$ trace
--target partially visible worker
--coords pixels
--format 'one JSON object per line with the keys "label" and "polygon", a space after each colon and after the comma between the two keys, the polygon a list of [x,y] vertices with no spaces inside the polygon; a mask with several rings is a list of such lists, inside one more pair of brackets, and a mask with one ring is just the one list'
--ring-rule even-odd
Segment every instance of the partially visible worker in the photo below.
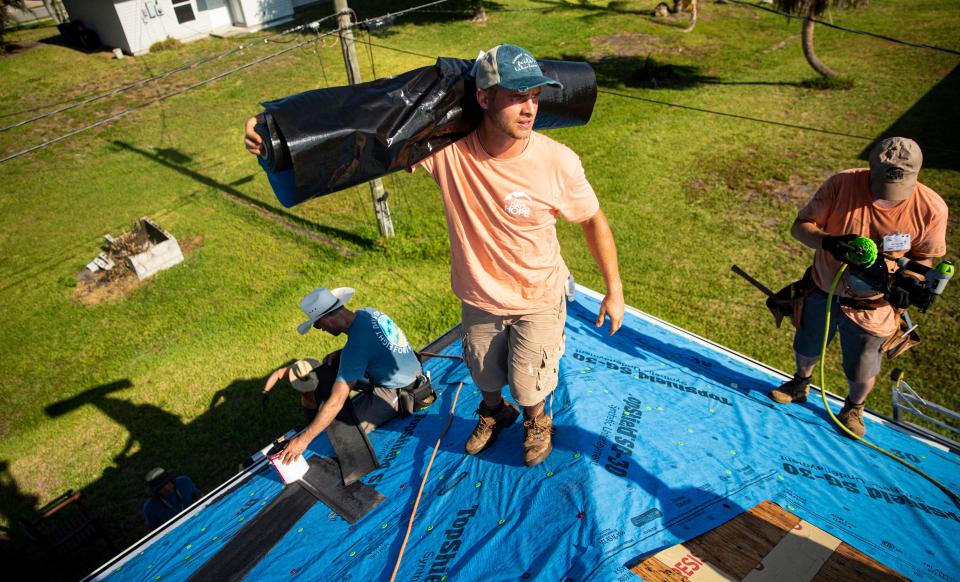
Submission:
{"label": "partially visible worker", "polygon": [[150,470],[146,475],[147,499],[142,508],[147,529],[151,531],[173,518],[201,497],[200,492],[190,478],[183,475],[178,476],[173,472],[157,467]]}
{"label": "partially visible worker", "polygon": [[[846,170],[829,178],[800,212],[792,225],[791,235],[815,251],[813,265],[805,279],[813,281],[804,297],[801,292],[802,313],[794,339],[796,371],[792,379],[770,392],[770,398],[779,403],[806,402],[814,368],[819,362],[824,334],[828,292],[842,262],[851,262],[844,244],[862,236],[873,240],[880,251],[898,258],[905,256],[927,266],[946,253],[947,205],[938,194],[917,180],[922,163],[922,153],[917,143],[908,138],[892,137],[878,142],[869,154],[869,169]],[[863,408],[881,366],[881,345],[899,329],[899,313],[905,309],[904,298],[889,295],[873,281],[884,278],[865,277],[852,267],[846,270],[839,283],[831,307],[829,339],[839,330],[843,369],[849,385],[849,393],[838,418],[847,429],[859,436],[865,435]],[[889,272],[896,268],[892,262],[878,258],[877,268]]]}

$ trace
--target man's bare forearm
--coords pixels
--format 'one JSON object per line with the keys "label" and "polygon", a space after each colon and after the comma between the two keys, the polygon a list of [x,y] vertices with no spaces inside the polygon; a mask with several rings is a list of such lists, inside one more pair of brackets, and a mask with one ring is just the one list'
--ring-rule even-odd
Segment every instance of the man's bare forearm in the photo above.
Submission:
{"label": "man's bare forearm", "polygon": [[586,221],[582,225],[588,247],[604,278],[606,287],[606,293],[600,305],[597,320],[595,324],[598,328],[602,326],[606,317],[610,317],[610,335],[614,334],[621,327],[624,315],[625,307],[622,284],[619,273],[617,250],[611,229],[602,210],[598,210],[592,218]]}
{"label": "man's bare forearm", "polygon": [[603,276],[608,293],[622,293],[622,283],[620,277],[618,263],[618,253],[613,235],[605,215],[602,210],[598,210],[596,214],[581,225],[583,229],[588,247]]}

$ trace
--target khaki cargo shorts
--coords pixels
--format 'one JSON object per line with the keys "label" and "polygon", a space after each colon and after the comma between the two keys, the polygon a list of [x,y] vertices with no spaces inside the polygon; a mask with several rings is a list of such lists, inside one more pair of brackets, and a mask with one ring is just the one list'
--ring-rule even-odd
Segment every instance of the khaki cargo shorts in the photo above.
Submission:
{"label": "khaki cargo shorts", "polygon": [[509,384],[511,396],[520,406],[531,406],[541,403],[557,387],[559,362],[564,351],[566,306],[562,296],[555,307],[539,313],[502,316],[492,314],[462,303],[462,338],[464,358],[475,384],[484,392],[500,392],[504,384]]}

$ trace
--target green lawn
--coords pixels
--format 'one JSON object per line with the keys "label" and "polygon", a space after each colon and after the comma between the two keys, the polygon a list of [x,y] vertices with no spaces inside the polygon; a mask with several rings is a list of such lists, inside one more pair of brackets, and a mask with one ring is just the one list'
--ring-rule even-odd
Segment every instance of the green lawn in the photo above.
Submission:
{"label": "green lawn", "polygon": [[[379,241],[366,186],[284,210],[279,207],[255,161],[242,147],[242,121],[257,110],[259,101],[346,81],[339,48],[330,37],[0,166],[0,282],[5,303],[0,318],[0,519],[5,522],[70,488],[83,490],[89,504],[123,546],[142,536],[143,475],[154,464],[174,468],[208,490],[235,472],[239,460],[300,420],[293,392],[280,390],[266,411],[259,410],[259,385],[274,368],[294,358],[320,355],[342,343],[328,336],[295,334],[299,298],[318,284],[356,286],[356,305],[374,305],[394,315],[415,345],[423,345],[458,321],[458,303],[449,290],[446,229],[437,188],[424,172],[386,177],[397,237]],[[956,208],[960,189],[957,56],[817,27],[818,56],[855,83],[851,90],[817,91],[801,85],[815,76],[799,50],[799,22],[747,7],[705,2],[696,30],[684,35],[685,19],[658,22],[648,16],[656,1],[503,0],[480,26],[452,13],[432,12],[402,19],[371,48],[377,75],[383,76],[430,64],[431,59],[403,52],[470,58],[501,41],[520,44],[542,58],[589,59],[597,69],[602,92],[589,125],[550,133],[579,153],[617,236],[627,303],[783,370],[792,367],[791,333],[775,329],[758,292],[729,271],[734,262],[775,289],[800,276],[812,254],[788,235],[795,212],[831,172],[864,165],[863,148],[897,122],[899,132],[926,131],[928,163],[920,178]],[[118,61],[44,42],[57,30],[43,26],[11,34],[24,49],[0,59],[0,126],[238,45],[242,40],[202,40],[171,51]],[[194,247],[182,265],[158,275],[124,298],[85,307],[75,299],[73,277],[99,250],[103,233],[118,234],[145,214]],[[184,71],[159,82],[0,134],[0,158],[290,45],[269,43]],[[960,291],[951,288],[929,314],[916,316],[924,343],[896,362],[923,395],[954,408],[960,407],[952,357],[959,352]],[[830,15],[839,24],[955,49],[960,16],[955,0],[908,3],[875,0],[865,8]],[[565,259],[579,282],[600,290],[602,281],[576,225],[559,226]],[[251,208],[250,201],[322,236],[325,242],[295,233]],[[889,412],[889,361],[868,405]],[[351,2],[362,18],[398,9],[400,2]],[[830,390],[846,392],[835,347],[827,373]],[[949,259],[958,260],[956,218],[950,218]],[[649,100],[753,118],[759,121],[668,107]],[[363,75],[373,77],[368,47],[360,45]]]}

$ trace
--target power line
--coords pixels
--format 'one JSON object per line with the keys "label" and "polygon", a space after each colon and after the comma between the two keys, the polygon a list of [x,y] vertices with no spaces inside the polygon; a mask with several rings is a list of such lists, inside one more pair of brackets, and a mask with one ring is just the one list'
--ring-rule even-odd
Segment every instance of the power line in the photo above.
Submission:
{"label": "power line", "polygon": [[678,104],[670,102],[657,100],[598,88],[597,92],[618,97],[646,102],[658,105],[737,119],[814,132],[841,137],[869,141],[873,141],[875,138],[801,125],[754,117]]}
{"label": "power line", "polygon": [[372,23],[376,23],[379,21],[389,20],[408,13],[422,10],[429,7],[445,3],[451,0],[435,0],[435,1],[409,8],[375,17],[369,18],[365,20],[354,23],[352,26],[357,27],[362,27]]}
{"label": "power line", "polygon": [[367,45],[386,49],[401,53],[423,57],[434,61],[439,57],[413,51],[398,48],[371,42],[368,40],[363,40],[360,38],[354,38],[355,42],[359,42]]}
{"label": "power line", "polygon": [[337,16],[337,14],[333,14],[308,23],[302,24],[233,48],[203,57],[197,60],[180,65],[174,68],[152,76],[109,90],[74,103],[1,128],[0,132],[7,131],[78,107],[140,87],[150,82],[162,79],[178,72],[204,64],[208,62],[226,57],[259,44],[266,44],[272,42],[274,38],[300,31],[304,29],[317,27],[319,23]]}
{"label": "power line", "polygon": [[[911,47],[918,48],[922,48],[939,51],[955,55],[960,55],[960,51],[923,43],[912,42],[880,34],[845,27],[821,20],[810,17],[811,21],[827,27],[851,33],[868,36]],[[752,7],[790,18],[805,18],[801,15],[792,14],[780,11],[774,8],[763,6],[742,0],[728,0],[735,4]]]}
{"label": "power line", "polygon": [[[874,138],[811,127],[751,117],[739,114],[723,112],[684,105],[663,101],[598,88],[598,93],[601,93],[623,98],[636,100],[664,106],[733,118],[797,129],[816,132],[843,137],[872,141]],[[437,59],[438,57],[395,48],[389,46],[356,39],[358,41],[386,49],[422,57],[433,60]]]}
{"label": "power line", "polygon": [[[123,117],[153,104],[197,88],[218,80],[232,74],[292,51],[304,45],[314,42],[314,39],[307,40],[254,60],[204,80],[160,96],[134,107],[125,110],[78,129],[0,159],[0,164],[59,142],[83,132],[100,126]],[[318,35],[318,39],[327,36],[338,33],[338,28]]]}
{"label": "power line", "polygon": [[[663,106],[732,118],[806,131],[814,132],[853,139],[857,139],[872,142],[876,138],[825,129],[753,117],[744,115],[701,108],[664,101],[602,89],[597,92],[622,98],[635,100]],[[354,39],[359,42],[382,48],[434,60],[438,57],[374,43],[360,39]],[[942,148],[931,148],[946,152],[954,152],[956,151]]]}

